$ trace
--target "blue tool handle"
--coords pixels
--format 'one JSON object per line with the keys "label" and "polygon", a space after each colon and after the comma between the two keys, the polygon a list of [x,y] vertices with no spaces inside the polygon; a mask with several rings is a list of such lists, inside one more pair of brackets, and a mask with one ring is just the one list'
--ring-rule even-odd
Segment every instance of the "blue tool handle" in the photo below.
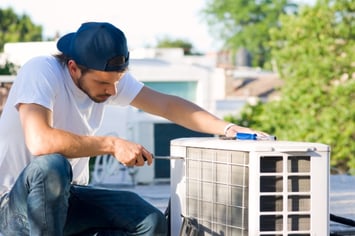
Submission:
{"label": "blue tool handle", "polygon": [[251,133],[239,133],[239,131],[236,135],[236,139],[241,140],[257,140],[257,134]]}
{"label": "blue tool handle", "polygon": [[276,136],[270,136],[272,135],[266,136],[257,136],[257,134],[253,133],[237,133],[235,138],[238,140],[264,140],[275,141],[277,139]]}

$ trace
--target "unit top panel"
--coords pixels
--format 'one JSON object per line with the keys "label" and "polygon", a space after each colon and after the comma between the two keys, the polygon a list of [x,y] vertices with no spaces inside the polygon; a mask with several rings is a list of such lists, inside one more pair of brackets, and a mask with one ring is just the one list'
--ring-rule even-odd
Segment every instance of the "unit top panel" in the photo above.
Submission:
{"label": "unit top panel", "polygon": [[229,140],[223,139],[216,137],[205,137],[201,138],[182,138],[171,140],[171,146],[194,147],[214,149],[227,150],[243,151],[264,152],[329,152],[330,148],[328,145],[320,143],[303,142],[293,141],[275,141],[253,140]]}

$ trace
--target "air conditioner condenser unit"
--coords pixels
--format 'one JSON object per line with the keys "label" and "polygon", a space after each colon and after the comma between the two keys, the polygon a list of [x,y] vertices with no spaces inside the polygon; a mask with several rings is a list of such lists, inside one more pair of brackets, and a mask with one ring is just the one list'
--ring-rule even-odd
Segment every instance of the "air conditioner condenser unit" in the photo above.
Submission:
{"label": "air conditioner condenser unit", "polygon": [[179,236],[183,217],[194,219],[198,226],[199,235],[228,236],[264,236],[269,235],[278,236],[282,235],[295,236],[324,236],[329,235],[329,163],[330,149],[328,145],[317,143],[278,141],[224,140],[217,138],[182,138],[171,141],[170,156],[181,157],[183,159],[172,159],[171,164],[171,236]]}

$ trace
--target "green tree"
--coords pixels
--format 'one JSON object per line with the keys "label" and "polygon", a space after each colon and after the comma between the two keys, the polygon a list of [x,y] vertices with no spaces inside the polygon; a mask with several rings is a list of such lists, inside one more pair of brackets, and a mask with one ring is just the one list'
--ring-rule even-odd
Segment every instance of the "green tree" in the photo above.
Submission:
{"label": "green tree", "polygon": [[298,16],[283,15],[280,20],[282,27],[271,29],[271,42],[272,54],[277,63],[280,76],[285,82],[281,90],[282,94],[281,100],[259,105],[255,107],[246,107],[241,117],[235,118],[239,123],[249,124],[253,127],[267,131],[278,136],[279,139],[318,142],[330,145],[331,149],[331,165],[342,172],[349,172],[355,175],[355,42],[355,2],[350,0],[323,0],[317,2],[316,6],[303,8]]}
{"label": "green tree", "polygon": [[172,39],[166,36],[167,37],[159,38],[156,47],[159,48],[182,48],[184,52],[184,55],[192,55],[193,53],[192,51],[193,47],[192,43],[189,42],[189,41],[181,39]]}
{"label": "green tree", "polygon": [[14,64],[10,62],[6,61],[4,66],[0,65],[0,75],[11,75],[16,74],[16,73],[19,68]]}
{"label": "green tree", "polygon": [[[15,42],[38,41],[42,41],[42,27],[34,24],[31,20],[26,14],[19,16],[10,8],[6,9],[0,9],[0,52],[2,52],[4,47],[5,43],[10,42]],[[6,62],[5,65],[0,65],[0,74],[14,74],[18,68],[13,64],[9,62]]]}
{"label": "green tree", "polygon": [[10,7],[6,9],[0,9],[0,52],[3,51],[4,44],[8,42],[15,42],[38,41],[42,41],[42,26],[35,25],[31,20],[29,16],[25,14],[21,15],[17,15]]}
{"label": "green tree", "polygon": [[207,5],[202,12],[211,28],[211,32],[225,44],[225,47],[235,52],[240,48],[246,48],[252,55],[252,60],[253,66],[265,67],[265,63],[270,60],[270,47],[268,44],[270,37],[268,32],[271,27],[275,27],[279,24],[278,19],[280,15],[286,12],[296,12],[297,8],[296,4],[287,3],[287,0],[208,0]]}

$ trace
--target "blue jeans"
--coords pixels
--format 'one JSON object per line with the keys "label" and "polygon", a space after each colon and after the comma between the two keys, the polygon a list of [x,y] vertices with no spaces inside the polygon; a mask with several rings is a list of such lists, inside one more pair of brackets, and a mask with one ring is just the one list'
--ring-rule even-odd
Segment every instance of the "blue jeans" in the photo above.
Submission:
{"label": "blue jeans", "polygon": [[66,158],[61,155],[53,154],[35,158],[24,170],[9,193],[0,198],[0,232],[5,236],[53,236],[72,235],[79,236],[140,235],[167,235],[167,224],[164,214],[133,192],[103,189],[87,186],[71,185],[72,173],[71,167]]}

